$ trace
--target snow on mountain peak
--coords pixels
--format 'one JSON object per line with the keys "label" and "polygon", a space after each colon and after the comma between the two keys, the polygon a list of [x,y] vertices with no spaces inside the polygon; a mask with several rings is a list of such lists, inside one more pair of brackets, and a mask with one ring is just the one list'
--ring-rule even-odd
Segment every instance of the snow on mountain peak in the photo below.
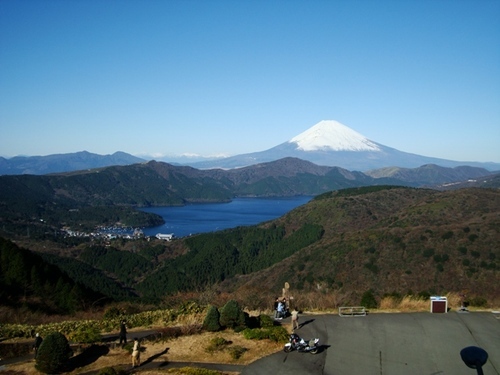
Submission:
{"label": "snow on mountain peak", "polygon": [[350,128],[336,121],[329,121],[323,120],[307,130],[291,139],[288,143],[296,143],[299,150],[306,151],[330,150],[337,151],[380,151],[380,148],[374,143]]}

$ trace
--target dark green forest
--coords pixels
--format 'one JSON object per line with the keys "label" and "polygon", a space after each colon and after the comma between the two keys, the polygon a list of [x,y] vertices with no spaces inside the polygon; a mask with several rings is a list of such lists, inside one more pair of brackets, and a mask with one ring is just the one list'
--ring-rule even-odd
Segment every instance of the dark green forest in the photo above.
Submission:
{"label": "dark green forest", "polygon": [[195,236],[184,240],[190,251],[186,254],[167,263],[138,286],[138,288],[146,297],[157,298],[165,294],[205,287],[239,274],[248,274],[268,267],[284,259],[321,238],[324,231],[320,225],[310,224],[304,224],[303,226],[288,235],[283,227],[272,226],[268,228],[256,227],[241,227],[231,230]]}
{"label": "dark green forest", "polygon": [[95,301],[104,297],[101,293],[95,292],[74,281],[57,267],[46,262],[41,256],[30,251],[19,247],[10,241],[0,237],[0,303],[14,307],[26,306],[32,310],[40,310],[47,313],[62,313],[66,314],[87,308]]}

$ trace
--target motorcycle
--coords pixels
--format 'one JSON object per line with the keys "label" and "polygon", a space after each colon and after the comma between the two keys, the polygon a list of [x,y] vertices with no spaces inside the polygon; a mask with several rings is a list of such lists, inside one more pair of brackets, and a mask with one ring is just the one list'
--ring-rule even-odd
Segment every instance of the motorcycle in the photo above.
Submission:
{"label": "motorcycle", "polygon": [[298,336],[297,334],[290,334],[289,342],[285,344],[284,348],[284,352],[288,353],[293,350],[297,350],[299,352],[308,352],[312,354],[318,353],[319,347],[318,343],[320,339],[316,338],[306,341]]}

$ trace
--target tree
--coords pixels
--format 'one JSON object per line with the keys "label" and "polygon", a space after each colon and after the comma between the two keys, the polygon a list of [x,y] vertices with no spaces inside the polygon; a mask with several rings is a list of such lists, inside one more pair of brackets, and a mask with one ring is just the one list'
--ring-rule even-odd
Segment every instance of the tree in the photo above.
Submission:
{"label": "tree", "polygon": [[38,371],[45,373],[55,373],[66,363],[72,354],[72,351],[69,345],[68,341],[64,335],[58,332],[52,332],[43,341],[38,351],[35,367]]}
{"label": "tree", "polygon": [[220,321],[219,323],[220,318],[220,314],[216,306],[211,305],[208,309],[207,313],[203,322],[203,328],[208,331],[215,332],[220,330],[221,328]]}
{"label": "tree", "polygon": [[241,328],[245,326],[245,315],[239,305],[237,301],[233,300],[229,300],[221,309],[220,314],[220,326],[228,328]]}

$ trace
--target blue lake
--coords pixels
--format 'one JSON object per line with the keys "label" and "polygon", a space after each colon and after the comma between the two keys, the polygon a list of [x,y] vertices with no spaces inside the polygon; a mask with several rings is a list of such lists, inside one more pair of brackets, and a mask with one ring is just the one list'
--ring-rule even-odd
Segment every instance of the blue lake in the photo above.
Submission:
{"label": "blue lake", "polygon": [[143,211],[157,214],[163,217],[165,224],[161,226],[149,228],[145,228],[143,231],[146,236],[153,236],[159,233],[172,233],[177,237],[181,237],[188,236],[193,234],[211,232],[241,226],[248,226],[258,224],[262,222],[278,218],[293,209],[308,202],[313,197],[303,196],[298,197],[270,198],[237,198],[228,203],[200,204],[194,204],[177,207],[154,207],[140,209]]}

